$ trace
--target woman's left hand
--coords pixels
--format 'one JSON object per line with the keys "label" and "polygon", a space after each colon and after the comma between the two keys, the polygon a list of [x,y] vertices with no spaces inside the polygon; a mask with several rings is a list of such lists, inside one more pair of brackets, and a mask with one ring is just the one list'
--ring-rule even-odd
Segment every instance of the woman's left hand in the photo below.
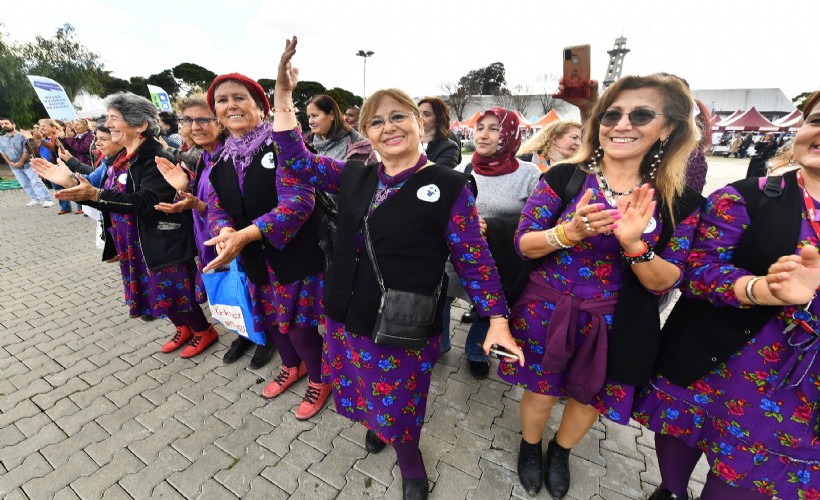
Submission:
{"label": "woman's left hand", "polygon": [[298,41],[297,37],[293,35],[292,39],[286,40],[285,50],[282,54],[278,68],[278,73],[276,83],[276,90],[285,93],[292,93],[298,82],[298,78],[299,72],[298,68],[292,67],[291,60],[295,54]]}
{"label": "woman's left hand", "polygon": [[204,211],[203,207],[204,203],[191,193],[183,191],[179,191],[178,194],[183,199],[175,203],[168,203],[162,202],[157,204],[154,208],[158,211],[166,213],[179,213],[190,210]]}
{"label": "woman's left hand", "polygon": [[485,341],[482,346],[485,354],[489,354],[489,350],[494,344],[502,347],[509,352],[518,356],[519,365],[523,367],[525,362],[523,352],[518,346],[510,332],[508,319],[504,318],[490,318],[490,327],[487,333]]}
{"label": "woman's left hand", "polygon": [[190,180],[188,172],[179,165],[173,163],[164,157],[156,156],[155,159],[158,169],[168,183],[178,191],[185,191],[189,188]]}
{"label": "woman's left hand", "polygon": [[97,189],[92,186],[84,176],[81,175],[76,177],[80,184],[75,187],[61,190],[55,193],[55,197],[59,200],[64,201],[85,201],[94,200],[97,195]]}
{"label": "woman's left hand", "polygon": [[226,266],[238,256],[247,244],[262,238],[262,234],[255,225],[251,225],[239,231],[222,229],[220,235],[204,242],[205,245],[217,247],[218,256],[207,265],[202,271],[205,272]]}
{"label": "woman's left hand", "polygon": [[642,246],[641,240],[650,220],[654,214],[657,202],[653,199],[655,191],[649,184],[644,184],[633,191],[632,197],[622,196],[617,203],[621,218],[616,226],[612,231],[625,251],[631,253],[639,251]]}

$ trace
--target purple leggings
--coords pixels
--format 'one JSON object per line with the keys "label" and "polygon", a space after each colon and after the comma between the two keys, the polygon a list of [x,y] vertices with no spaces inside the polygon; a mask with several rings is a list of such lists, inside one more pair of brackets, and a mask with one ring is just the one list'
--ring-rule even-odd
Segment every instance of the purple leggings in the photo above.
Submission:
{"label": "purple leggings", "polygon": [[[699,449],[690,447],[681,440],[673,436],[659,434],[655,434],[655,443],[660,472],[662,480],[661,487],[666,489],[677,495],[682,499],[687,499],[687,487],[690,477],[702,454]],[[709,474],[705,485],[700,496],[700,500],[760,500],[773,498],[748,489],[730,486],[713,474]]]}
{"label": "purple leggings", "polygon": [[210,327],[209,323],[201,308],[197,305],[192,311],[186,312],[169,312],[168,317],[175,326],[186,326],[192,330],[192,332],[204,332]]}
{"label": "purple leggings", "polygon": [[315,383],[321,383],[322,339],[317,327],[308,328],[293,328],[286,335],[279,332],[268,333],[267,337],[272,339],[280,355],[284,366],[289,368],[298,367],[304,361],[308,374],[309,380]]}
{"label": "purple leggings", "polygon": [[393,446],[397,456],[397,459],[403,479],[422,479],[426,478],[426,473],[422,459],[421,453],[419,447],[419,442],[415,441],[402,443],[396,442]]}

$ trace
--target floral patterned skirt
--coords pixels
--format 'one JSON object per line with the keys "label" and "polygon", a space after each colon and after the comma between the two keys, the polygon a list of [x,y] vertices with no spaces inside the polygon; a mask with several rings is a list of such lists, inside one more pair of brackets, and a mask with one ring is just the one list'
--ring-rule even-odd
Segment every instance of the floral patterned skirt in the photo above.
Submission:
{"label": "floral patterned skirt", "polygon": [[[820,364],[820,356],[812,363],[810,359],[799,358],[783,332],[783,324],[775,319],[730,359],[690,386],[683,388],[658,375],[637,397],[633,417],[653,431],[678,437],[691,447],[697,447],[706,454],[712,473],[731,485],[786,499],[820,499]],[[797,384],[781,384],[787,371],[797,380]]]}
{"label": "floral patterned skirt", "polygon": [[252,309],[255,331],[272,333],[277,332],[286,334],[293,328],[299,328],[318,327],[324,313],[322,302],[324,279],[324,273],[306,277],[299,281],[289,284],[282,284],[278,282],[273,269],[268,262],[269,284],[259,286],[249,282],[249,289],[252,302]]}
{"label": "floral patterned skirt", "polygon": [[418,350],[413,350],[374,344],[370,337],[352,334],[345,329],[345,325],[328,319],[323,351],[323,377],[325,382],[333,384],[335,405],[338,413],[365,426],[377,433],[382,440],[389,444],[411,442],[418,442],[426,411],[426,405],[433,368],[438,356],[440,336],[430,338],[425,346]]}
{"label": "floral patterned skirt", "polygon": [[[527,303],[520,303],[513,307],[510,323],[512,335],[524,353],[525,364],[522,368],[518,362],[500,358],[498,373],[502,379],[537,394],[561,397],[565,397],[564,387],[566,380],[566,374],[562,372],[555,373],[544,370],[541,364],[547,342],[546,329],[555,307],[552,303],[544,301],[534,301]],[[603,415],[611,420],[624,425],[629,421],[635,390],[633,386],[606,379],[603,387],[590,403]],[[587,335],[591,328],[591,319],[589,314],[579,310],[578,317],[579,330],[576,334],[575,341],[576,350],[586,341]],[[611,323],[610,316],[606,320]]]}

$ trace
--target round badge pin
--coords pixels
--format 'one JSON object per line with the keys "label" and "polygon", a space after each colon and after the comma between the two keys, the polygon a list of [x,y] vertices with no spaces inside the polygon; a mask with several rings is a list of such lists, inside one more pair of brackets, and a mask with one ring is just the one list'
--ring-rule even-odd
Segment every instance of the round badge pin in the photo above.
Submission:
{"label": "round badge pin", "polygon": [[125,173],[123,173],[119,175],[117,180],[118,180],[119,183],[124,185],[127,181],[127,174]]}
{"label": "round badge pin", "polygon": [[437,185],[431,184],[422,187],[418,189],[417,194],[418,199],[427,202],[433,203],[439,200],[441,195],[440,190]]}
{"label": "round badge pin", "polygon": [[649,221],[646,228],[643,234],[650,233],[656,229],[657,225],[657,221],[653,216]]}
{"label": "round badge pin", "polygon": [[263,157],[261,161],[262,166],[267,169],[272,169],[276,168],[275,158],[273,152],[267,152]]}

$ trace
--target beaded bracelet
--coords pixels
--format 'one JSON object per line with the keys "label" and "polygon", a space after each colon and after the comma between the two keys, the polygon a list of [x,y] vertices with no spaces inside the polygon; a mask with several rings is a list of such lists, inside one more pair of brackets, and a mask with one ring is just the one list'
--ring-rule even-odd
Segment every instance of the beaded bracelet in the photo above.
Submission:
{"label": "beaded bracelet", "polygon": [[290,107],[279,108],[273,107],[271,109],[272,112],[283,112],[287,113],[294,112],[294,109]]}
{"label": "beaded bracelet", "polygon": [[625,252],[623,248],[620,248],[620,252],[622,257],[628,264],[633,265],[638,263],[647,262],[654,259],[655,255],[653,246],[644,240],[642,240],[644,247],[640,253],[636,254],[629,254]]}
{"label": "beaded bracelet", "polygon": [[554,227],[545,231],[545,239],[548,245],[556,249],[562,249],[569,248],[561,243],[557,236],[557,229]]}

